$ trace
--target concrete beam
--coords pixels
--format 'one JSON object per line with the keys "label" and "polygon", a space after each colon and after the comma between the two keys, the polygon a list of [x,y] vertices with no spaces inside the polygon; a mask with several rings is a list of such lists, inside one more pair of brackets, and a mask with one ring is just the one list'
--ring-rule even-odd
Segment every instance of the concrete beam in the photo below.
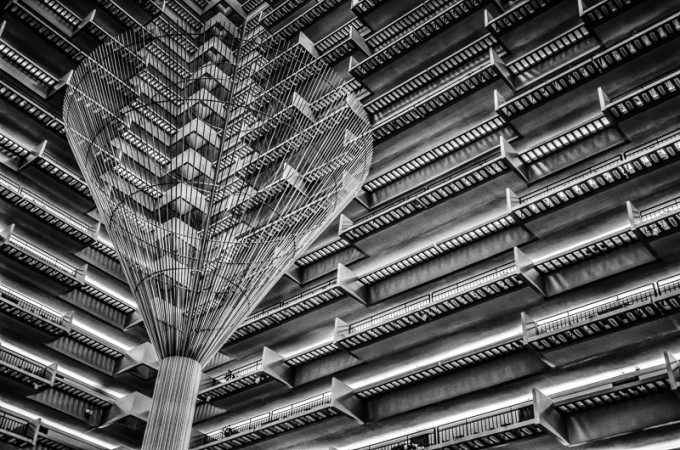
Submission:
{"label": "concrete beam", "polygon": [[333,342],[337,343],[343,339],[350,334],[349,332],[350,324],[339,318],[336,318],[334,325],[334,335]]}
{"label": "concrete beam", "polygon": [[13,223],[1,229],[0,230],[0,243],[4,244],[8,242],[10,238],[14,231],[15,225],[14,223]]}
{"label": "concrete beam", "polygon": [[534,412],[534,417],[545,430],[559,441],[563,446],[570,446],[567,422],[562,414],[556,408],[553,401],[536,388],[532,388],[532,392]]}
{"label": "concrete beam", "polygon": [[107,413],[100,428],[106,427],[118,422],[131,429],[136,430],[143,428],[147,422],[152,401],[150,398],[137,392],[133,392],[115,401],[111,408]]}
{"label": "concrete beam", "polygon": [[339,288],[348,295],[363,304],[368,305],[371,300],[370,292],[368,288],[359,281],[359,277],[351,270],[339,262],[337,270],[336,283]]}
{"label": "concrete beam", "polygon": [[534,262],[522,251],[517,247],[513,248],[515,264],[521,277],[527,284],[544,298],[546,297],[545,277],[534,267]]}
{"label": "concrete beam", "polygon": [[668,374],[669,384],[672,391],[676,396],[680,397],[680,393],[678,389],[678,385],[680,384],[680,365],[677,359],[669,352],[664,350],[664,357],[666,368]]}
{"label": "concrete beam", "polygon": [[47,143],[47,139],[38,144],[31,150],[30,154],[23,158],[23,160],[17,165],[16,171],[19,172],[28,166],[34,161],[42,156],[45,150]]}
{"label": "concrete beam", "polygon": [[294,388],[294,382],[295,370],[285,362],[285,358],[278,353],[267,347],[263,347],[262,366],[262,372],[263,372],[290,388]]}
{"label": "concrete beam", "polygon": [[332,378],[331,395],[331,407],[354,419],[361,424],[367,423],[367,411],[365,402],[354,394],[354,391],[344,383],[336,378]]}
{"label": "concrete beam", "polygon": [[116,364],[114,375],[119,375],[123,373],[133,373],[141,378],[146,380],[154,378],[157,374],[158,370],[160,366],[160,362],[153,346],[150,342],[145,342],[132,349],[122,358]]}
{"label": "concrete beam", "polygon": [[527,184],[529,183],[529,173],[526,164],[519,158],[519,154],[507,141],[502,135],[500,138],[500,147],[501,157],[505,159],[511,170],[515,173]]}

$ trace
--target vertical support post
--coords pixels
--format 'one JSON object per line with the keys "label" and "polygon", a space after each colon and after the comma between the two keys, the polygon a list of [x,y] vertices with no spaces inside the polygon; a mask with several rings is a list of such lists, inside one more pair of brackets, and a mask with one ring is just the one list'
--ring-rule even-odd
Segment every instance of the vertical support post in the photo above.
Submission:
{"label": "vertical support post", "polygon": [[162,359],[154,392],[152,405],[143,441],[142,450],[165,450],[170,449],[185,450],[189,447],[197,396],[202,373],[202,366],[197,361],[184,357],[173,356]]}

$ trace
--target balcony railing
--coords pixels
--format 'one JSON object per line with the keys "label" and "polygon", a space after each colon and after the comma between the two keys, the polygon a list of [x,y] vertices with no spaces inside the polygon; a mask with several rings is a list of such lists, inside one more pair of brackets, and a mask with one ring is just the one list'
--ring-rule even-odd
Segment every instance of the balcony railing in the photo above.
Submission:
{"label": "balcony railing", "polygon": [[28,446],[35,443],[36,438],[40,421],[33,421],[13,414],[7,411],[0,410],[0,442],[5,442],[16,445],[19,448]]}
{"label": "balcony railing", "polygon": [[372,129],[373,136],[376,141],[384,140],[400,130],[427,118],[449,105],[490,85],[498,80],[504,81],[506,85],[512,86],[506,67],[491,48],[485,58],[476,58],[464,65],[459,76],[443,84],[433,91],[414,100],[413,104],[404,104],[397,110],[377,120]]}
{"label": "balcony railing", "polygon": [[523,321],[525,343],[530,345],[539,351],[544,351],[586,338],[637,324],[665,314],[671,314],[680,310],[680,275],[675,275],[610,297],[583,305],[558,314],[533,321],[525,315]]}
{"label": "balcony railing", "polygon": [[601,104],[602,109],[611,119],[614,122],[623,120],[635,114],[645,110],[676,96],[680,93],[680,71],[676,71],[670,74],[631,92],[618,97],[612,101],[608,99],[602,90],[600,90]]}
{"label": "balcony railing", "polygon": [[29,59],[14,49],[7,43],[0,41],[0,55],[8,61],[13,66],[24,74],[32,79],[47,91],[56,84],[57,80],[55,78]]}
{"label": "balcony railing", "polygon": [[627,307],[636,303],[641,303],[655,296],[656,292],[655,285],[650,284],[630,291],[585,305],[575,309],[546,318],[536,322],[536,330],[537,334],[543,334],[570,327],[575,324],[590,320],[600,315],[605,314],[618,309]]}
{"label": "balcony railing", "polygon": [[[466,449],[471,448],[483,448],[543,433],[534,414],[533,404],[510,407],[457,421],[444,425],[368,446],[357,448],[353,450],[382,450],[444,448]],[[464,444],[474,440],[474,446]],[[449,447],[444,445],[450,443]]]}
{"label": "balcony railing", "polygon": [[74,266],[63,261],[38,247],[15,235],[11,235],[8,242],[13,247],[17,250],[46,265],[51,267],[68,276],[75,279],[78,273],[78,269]]}
{"label": "balcony railing", "polygon": [[33,376],[45,379],[48,379],[47,367],[36,362],[24,356],[5,349],[0,343],[0,365],[15,369],[19,369]]}
{"label": "balcony railing", "polygon": [[65,130],[63,121],[53,113],[49,111],[24,93],[4,81],[0,80],[0,94],[4,99],[29,115],[48,129],[63,135]]}
{"label": "balcony railing", "polygon": [[489,0],[459,0],[427,21],[401,35],[387,46],[373,54],[354,67],[350,71],[353,75],[362,78],[374,72],[415,47],[424,43],[436,34],[453,25],[460,20],[481,8]]}
{"label": "balcony railing", "polygon": [[675,133],[609,159],[567,178],[555,182],[541,189],[519,197],[519,204],[514,211],[520,219],[526,220],[579,198],[615,184],[620,183],[641,172],[660,166],[680,156],[680,133]]}
{"label": "balcony railing", "polygon": [[230,425],[209,434],[205,436],[205,443],[215,442],[229,437],[230,436],[260,429],[270,423],[302,414],[308,411],[330,406],[331,402],[331,392],[326,393],[310,398],[270,412],[266,414],[260,415],[238,423]]}
{"label": "balcony railing", "polygon": [[260,22],[263,26],[269,28],[275,25],[298,9],[304,4],[304,0],[285,0],[272,9],[269,8],[264,11],[267,13],[263,15]]}
{"label": "balcony railing", "polygon": [[540,47],[512,61],[507,64],[508,69],[514,76],[518,76],[532,68],[552,58],[561,53],[569,50],[578,44],[592,37],[587,28],[583,25],[578,25],[567,31],[561,35],[545,43]]}
{"label": "balcony railing", "polygon": [[364,400],[376,397],[413,385],[426,382],[434,378],[478,364],[516,352],[524,348],[521,336],[519,333],[505,339],[501,340],[475,348],[446,360],[437,361],[427,365],[419,366],[415,369],[391,378],[385,379],[355,391],[356,396]]}
{"label": "balcony railing", "polygon": [[663,20],[637,33],[633,36],[617,44],[607,48],[601,52],[576,64],[569,65],[567,69],[524,92],[506,101],[502,99],[497,106],[498,113],[508,120],[526,113],[590,80],[594,79],[600,75],[631,60],[640,54],[648,51],[674,39],[680,34],[680,12]]}
{"label": "balcony railing", "polygon": [[524,280],[521,276],[514,262],[501,266],[425,295],[348,325],[336,328],[336,340],[339,345],[346,348],[355,347],[405,329],[414,327],[469,305],[503,293],[524,285]]}
{"label": "balcony railing", "polygon": [[[375,9],[388,0],[351,0],[351,8],[357,15],[362,16]],[[251,0],[249,1],[255,1]]]}
{"label": "balcony railing", "polygon": [[415,7],[382,28],[369,35],[366,40],[367,44],[376,51],[380,51],[398,39],[405,33],[418,27],[440,13],[454,3],[454,0],[429,0],[416,5]]}
{"label": "balcony railing", "polygon": [[477,141],[480,141],[496,133],[501,133],[505,138],[510,139],[515,137],[515,134],[501,117],[496,116],[477,125],[467,130],[458,136],[436,147],[365,183],[364,190],[370,192],[374,192],[448,155]]}
{"label": "balcony railing", "polygon": [[615,231],[610,233],[605,236],[584,242],[577,246],[565,250],[556,255],[552,255],[539,261],[535,262],[534,267],[543,274],[546,275],[559,270],[565,267],[570,266],[610,251],[626,246],[638,240],[635,234],[629,227],[622,231]]}
{"label": "balcony railing", "polygon": [[645,210],[641,211],[641,221],[644,222],[650,221],[662,217],[680,210],[680,198],[676,198]]}
{"label": "balcony railing", "polygon": [[219,376],[215,377],[213,381],[213,385],[221,384],[233,379],[241,378],[248,375],[262,371],[262,361],[260,360],[249,364],[245,366],[235,369]]}
{"label": "balcony railing", "polygon": [[322,17],[334,9],[343,0],[322,0],[317,2],[314,6],[308,9],[302,14],[298,16],[279,31],[277,34],[285,38],[289,38],[299,31],[312,24],[321,17]]}
{"label": "balcony railing", "polygon": [[[473,277],[414,300],[410,301],[403,305],[394,308],[386,312],[378,314],[350,325],[349,333],[355,333],[417,310],[422,309],[430,305],[459,297],[464,293],[469,292],[480,286],[491,284],[500,279],[513,278],[517,273],[514,263],[510,263],[482,274]],[[522,283],[519,279],[505,281],[509,289]],[[479,293],[465,300],[473,301],[479,298]]]}
{"label": "balcony railing", "polygon": [[343,291],[338,287],[335,281],[328,281],[283,301],[262,310],[257,311],[246,319],[230,338],[229,342],[233,342],[293,318],[319,305],[327,303],[336,299],[343,295]]}
{"label": "balcony railing", "polygon": [[[38,319],[43,323],[42,327],[56,334],[60,334],[70,327],[71,319],[71,315],[63,313],[48,307],[13,289],[7,286],[0,284],[0,304],[3,303],[7,306],[0,306],[0,309],[5,310],[18,308],[18,311],[11,311],[9,312],[20,317],[28,315]],[[28,321],[34,324],[35,318]]]}
{"label": "balcony railing", "polygon": [[575,145],[584,140],[610,127],[612,123],[604,116],[576,127],[561,135],[555,137],[526,151],[519,155],[522,160],[525,164],[532,164],[539,160],[557,152],[568,146]]}
{"label": "balcony railing", "polygon": [[529,20],[545,11],[559,2],[561,0],[524,0],[513,5],[512,7],[496,17],[491,18],[489,14],[487,21],[487,28],[497,35],[508,31],[520,25],[525,21]]}
{"label": "balcony railing", "polygon": [[604,0],[590,1],[582,0],[583,10],[579,13],[585,22],[593,25],[607,20],[612,17],[621,13],[640,3],[640,0]]}
{"label": "balcony railing", "polygon": [[429,183],[417,191],[397,200],[390,205],[371,212],[360,218],[348,228],[341,231],[341,236],[348,241],[355,241],[377,232],[419,213],[424,210],[470,190],[507,172],[512,168],[511,163],[503,153],[501,146],[495,148],[470,160],[439,179]]}

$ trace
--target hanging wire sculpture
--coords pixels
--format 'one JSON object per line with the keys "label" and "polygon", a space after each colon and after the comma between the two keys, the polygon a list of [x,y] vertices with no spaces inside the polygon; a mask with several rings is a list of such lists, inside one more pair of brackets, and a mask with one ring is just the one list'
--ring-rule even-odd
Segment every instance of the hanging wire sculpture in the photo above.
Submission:
{"label": "hanging wire sculpture", "polygon": [[292,42],[278,39],[250,20],[237,27],[223,17],[208,21],[199,34],[166,23],[132,31],[99,47],[76,69],[65,98],[64,117],[69,141],[115,247],[152,342],[161,362],[143,449],[187,448],[202,367],[216,354],[237,327],[293,263],[351,200],[365,179],[373,153],[368,118],[347,84],[316,54],[313,44],[302,35]]}

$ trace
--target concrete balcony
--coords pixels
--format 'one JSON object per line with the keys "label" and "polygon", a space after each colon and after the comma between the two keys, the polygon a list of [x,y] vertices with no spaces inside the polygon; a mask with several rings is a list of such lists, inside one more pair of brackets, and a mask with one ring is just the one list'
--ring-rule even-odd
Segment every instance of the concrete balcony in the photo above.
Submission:
{"label": "concrete balcony", "polygon": [[333,379],[331,391],[310,398],[270,412],[265,414],[259,415],[238,423],[228,425],[221,429],[206,434],[202,441],[194,444],[191,450],[218,449],[223,449],[243,446],[255,442],[265,440],[279,434],[284,433],[342,414],[347,415],[361,423],[364,414],[348,387],[338,380]]}
{"label": "concrete balcony", "polygon": [[55,384],[58,365],[55,363],[48,365],[35,361],[28,357],[5,346],[0,342],[0,374],[18,381],[21,383],[30,385],[35,390],[42,389]]}
{"label": "concrete balcony", "polygon": [[32,447],[36,444],[37,440],[38,431],[41,425],[40,419],[30,419],[14,413],[4,408],[0,408],[0,442],[20,448],[25,448]]}

